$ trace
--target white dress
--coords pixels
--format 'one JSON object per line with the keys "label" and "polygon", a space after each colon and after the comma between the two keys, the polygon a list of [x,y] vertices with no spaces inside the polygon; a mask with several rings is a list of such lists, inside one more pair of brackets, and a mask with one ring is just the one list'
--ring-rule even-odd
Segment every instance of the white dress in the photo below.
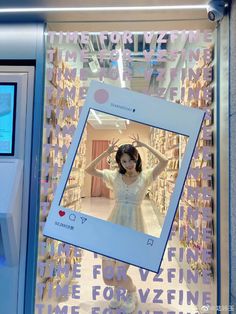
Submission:
{"label": "white dress", "polygon": [[125,183],[122,178],[122,174],[117,171],[119,170],[112,170],[106,169],[102,170],[102,178],[106,185],[109,189],[113,190],[114,194],[115,201],[115,205],[108,220],[114,223],[134,229],[141,232],[145,232],[142,213],[141,210],[141,204],[145,196],[148,187],[153,181],[153,168],[142,171],[134,182],[130,184]]}

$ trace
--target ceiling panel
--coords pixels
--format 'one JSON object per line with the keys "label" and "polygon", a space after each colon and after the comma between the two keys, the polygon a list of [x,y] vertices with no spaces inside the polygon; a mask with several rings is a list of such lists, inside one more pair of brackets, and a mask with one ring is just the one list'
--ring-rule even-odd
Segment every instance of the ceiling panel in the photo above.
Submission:
{"label": "ceiling panel", "polygon": [[[80,6],[83,7],[87,7],[94,6],[92,7],[103,6],[143,6],[166,5],[160,0],[129,0],[127,3],[127,0],[114,0],[110,1],[104,0],[96,1],[98,0],[86,0],[86,2],[81,0],[80,1],[76,0],[33,0],[35,1],[29,0],[21,0],[19,4],[19,0],[5,0],[0,2],[0,7],[22,7],[26,6],[35,7],[76,7]],[[204,0],[168,0],[168,5],[204,5],[208,3],[208,1]]]}
{"label": "ceiling panel", "polygon": [[101,112],[95,111],[95,115],[92,113],[89,115],[88,122],[93,128],[97,129],[101,129],[114,130],[114,129],[121,130],[125,130],[127,127],[127,120],[114,116],[106,114]]}
{"label": "ceiling panel", "polygon": [[[68,31],[92,31],[95,29],[98,31],[105,30],[109,31],[116,30],[120,31],[125,30],[135,31],[140,30],[163,29],[169,30],[172,29],[193,29],[214,28],[215,24],[208,21],[205,9],[191,10],[154,11],[135,11],[95,12],[49,12],[41,13],[7,14],[5,13],[0,15],[0,22],[23,22],[44,21],[51,24],[49,28],[57,31],[61,30]],[[116,0],[110,1],[104,0],[100,1],[92,0],[83,1],[69,0],[66,1],[62,0],[21,0],[19,5],[19,0],[5,0],[0,2],[0,8],[13,7],[87,7],[120,6],[140,6],[163,5],[163,1],[155,1],[151,0],[147,1],[141,0]],[[204,0],[178,0],[169,0],[167,5],[206,5],[208,1]]]}

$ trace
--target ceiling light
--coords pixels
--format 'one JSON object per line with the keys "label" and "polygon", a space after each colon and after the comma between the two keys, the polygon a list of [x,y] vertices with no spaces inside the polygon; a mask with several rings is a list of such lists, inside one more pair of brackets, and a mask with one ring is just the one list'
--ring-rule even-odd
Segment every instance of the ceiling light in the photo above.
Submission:
{"label": "ceiling light", "polygon": [[100,118],[98,116],[94,110],[95,109],[91,109],[91,111],[95,118],[98,122],[100,124],[102,124],[102,122]]}
{"label": "ceiling light", "polygon": [[95,12],[102,11],[100,12],[109,11],[150,11],[157,10],[155,11],[166,10],[184,10],[203,9],[207,9],[208,5],[207,4],[205,5],[181,5],[159,6],[131,6],[109,7],[101,7],[103,6],[97,7],[43,7],[9,8],[2,8],[0,9],[0,13],[17,13],[50,12],[90,12],[97,11]]}
{"label": "ceiling light", "polygon": [[122,88],[126,87],[126,83],[123,79],[123,70],[124,72],[123,65],[122,52],[121,48],[118,49],[119,57],[117,63],[118,63],[118,67],[120,82],[120,87]]}

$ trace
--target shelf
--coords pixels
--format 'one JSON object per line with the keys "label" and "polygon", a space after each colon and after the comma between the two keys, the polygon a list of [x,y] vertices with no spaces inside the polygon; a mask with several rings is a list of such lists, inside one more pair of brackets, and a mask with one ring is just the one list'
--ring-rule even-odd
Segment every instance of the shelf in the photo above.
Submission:
{"label": "shelf", "polygon": [[179,168],[175,169],[167,169],[164,171],[171,172],[178,172],[179,170]]}
{"label": "shelf", "polygon": [[[77,168],[73,167],[75,168],[72,168],[70,172],[73,172],[71,171],[76,172],[80,172],[81,171],[81,167]],[[56,167],[55,169],[60,171],[60,173],[63,169],[63,167],[61,166]],[[49,169],[50,170],[54,170],[54,167],[51,166]]]}
{"label": "shelf", "polygon": [[65,191],[70,190],[75,188],[79,188],[80,187],[79,182],[78,184],[74,184],[72,185],[66,186]]}
{"label": "shelf", "polygon": [[[72,138],[72,135],[68,132],[76,130],[79,116],[80,115],[81,101],[65,99],[63,92],[67,86],[70,90],[74,85],[76,88],[76,100],[78,97],[80,83],[78,78],[74,81],[69,81],[63,77],[63,68],[70,68],[70,65],[62,62],[57,62],[57,64],[62,70],[62,77],[59,82],[54,74],[52,82],[46,81],[47,86],[52,86],[51,84],[62,87],[62,96],[58,100],[55,94],[50,98],[50,114],[48,111],[44,116],[44,130],[43,145],[46,144],[50,145],[49,155],[45,157],[46,153],[45,148],[43,151],[43,159],[47,167],[41,169],[41,180],[46,179],[49,185],[49,189],[44,194],[44,187],[42,184],[40,198],[49,203],[49,209],[53,199],[55,187],[59,180],[64,166]],[[68,207],[79,202],[80,201],[81,185],[85,164],[84,160],[87,147],[85,146],[86,136],[86,127],[71,171],[71,176],[72,180],[68,180],[64,191],[65,195],[66,206]],[[46,257],[38,257],[39,260],[49,263],[55,260],[56,252],[55,255],[50,256],[48,253]],[[59,283],[61,285],[67,284],[69,280],[62,277],[53,277],[55,283]],[[46,218],[41,208],[39,218],[40,216],[40,226],[44,223]],[[75,115],[71,116],[69,111],[71,107],[74,107]],[[55,244],[62,241],[52,240],[51,242]],[[56,174],[57,180],[53,179],[53,174]],[[73,266],[73,257],[69,263]],[[54,296],[50,301],[50,303],[54,301]],[[45,173],[45,169],[48,173],[46,177]],[[46,303],[49,300],[43,299]],[[64,111],[68,109],[68,114]],[[47,118],[47,113],[51,115]],[[53,72],[57,71],[54,67]],[[46,64],[50,68],[51,65]],[[44,240],[42,236],[40,240]]]}
{"label": "shelf", "polygon": [[[71,205],[76,203],[80,201],[80,199],[79,198],[67,204],[64,204],[63,207],[69,207]],[[63,200],[63,199],[62,198],[62,200]]]}

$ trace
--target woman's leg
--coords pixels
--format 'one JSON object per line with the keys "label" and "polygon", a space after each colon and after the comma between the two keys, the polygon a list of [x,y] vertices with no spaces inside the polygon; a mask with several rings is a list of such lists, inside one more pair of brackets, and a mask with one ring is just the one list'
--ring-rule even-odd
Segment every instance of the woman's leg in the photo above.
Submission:
{"label": "woman's leg", "polygon": [[128,292],[132,292],[136,291],[136,288],[131,278],[127,273],[128,269],[130,265],[128,264],[117,261],[104,259],[102,261],[102,265],[103,279],[105,284],[111,286],[117,287],[118,288],[122,288],[128,291]]}
{"label": "woman's leg", "polygon": [[128,269],[130,265],[120,262],[112,260],[103,259],[102,262],[103,279],[106,285],[114,286],[114,294],[109,306],[113,309],[120,308],[120,307],[127,313],[133,313],[136,307],[137,301],[136,288],[131,278],[127,273]]}

